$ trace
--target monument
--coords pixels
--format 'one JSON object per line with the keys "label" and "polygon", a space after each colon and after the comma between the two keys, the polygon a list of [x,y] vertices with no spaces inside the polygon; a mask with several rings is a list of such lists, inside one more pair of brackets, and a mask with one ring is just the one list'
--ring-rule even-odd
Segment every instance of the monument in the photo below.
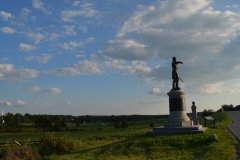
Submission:
{"label": "monument", "polygon": [[169,111],[170,113],[168,118],[166,122],[164,122],[164,126],[158,127],[153,128],[153,130],[147,132],[148,135],[154,135],[171,134],[192,133],[201,133],[203,132],[207,129],[201,125],[195,125],[193,121],[190,121],[190,118],[187,116],[186,111],[185,98],[186,92],[183,91],[179,86],[179,79],[182,81],[178,74],[178,65],[176,64],[182,64],[184,63],[180,61],[176,61],[176,57],[172,57],[172,77],[173,81],[172,85],[172,89],[167,93],[169,97]]}

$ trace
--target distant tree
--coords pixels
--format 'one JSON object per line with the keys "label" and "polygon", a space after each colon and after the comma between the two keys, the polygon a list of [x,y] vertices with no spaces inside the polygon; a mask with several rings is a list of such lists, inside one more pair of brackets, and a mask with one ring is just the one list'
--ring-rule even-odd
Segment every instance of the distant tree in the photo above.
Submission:
{"label": "distant tree", "polygon": [[234,106],[232,104],[228,105],[224,104],[223,106],[222,104],[222,108],[225,110],[223,111],[234,111]]}
{"label": "distant tree", "polygon": [[50,130],[52,129],[52,125],[53,121],[48,117],[43,115],[38,115],[35,117],[34,124],[35,122],[35,127],[37,128],[41,128],[43,130]]}
{"label": "distant tree", "polygon": [[9,113],[5,114],[4,118],[6,126],[6,131],[9,132],[18,132],[22,131],[21,126],[19,126],[18,120],[16,116],[15,117],[12,113]]}
{"label": "distant tree", "polygon": [[17,117],[15,116],[11,113],[6,113],[4,117],[5,123],[7,126],[7,127],[14,128],[14,127],[18,126],[18,124]]}
{"label": "distant tree", "polygon": [[202,113],[202,117],[209,116],[215,113],[212,111],[214,110],[210,109],[206,110],[206,108]]}
{"label": "distant tree", "polygon": [[235,106],[235,110],[240,110],[240,105],[236,105],[238,106]]}
{"label": "distant tree", "polygon": [[54,130],[59,131],[64,127],[67,131],[68,130],[66,122],[67,118],[68,117],[63,116],[61,117],[59,117],[56,121],[55,119],[54,126]]}
{"label": "distant tree", "polygon": [[152,121],[150,124],[150,127],[153,127],[154,125]]}
{"label": "distant tree", "polygon": [[128,121],[126,120],[124,120],[121,126],[121,128],[128,128]]}
{"label": "distant tree", "polygon": [[23,122],[25,123],[29,122],[29,118],[26,116],[23,117]]}
{"label": "distant tree", "polygon": [[80,126],[80,124],[78,120],[77,119],[76,126]]}
{"label": "distant tree", "polygon": [[119,122],[116,122],[114,125],[114,127],[117,128],[115,129],[120,128]]}

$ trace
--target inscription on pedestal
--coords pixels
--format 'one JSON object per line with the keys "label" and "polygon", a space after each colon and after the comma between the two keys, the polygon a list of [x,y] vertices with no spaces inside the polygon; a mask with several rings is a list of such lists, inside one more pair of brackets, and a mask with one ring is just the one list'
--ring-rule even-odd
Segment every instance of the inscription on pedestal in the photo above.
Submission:
{"label": "inscription on pedestal", "polygon": [[176,98],[172,99],[169,99],[170,111],[170,112],[173,111],[186,111],[185,100],[184,98]]}

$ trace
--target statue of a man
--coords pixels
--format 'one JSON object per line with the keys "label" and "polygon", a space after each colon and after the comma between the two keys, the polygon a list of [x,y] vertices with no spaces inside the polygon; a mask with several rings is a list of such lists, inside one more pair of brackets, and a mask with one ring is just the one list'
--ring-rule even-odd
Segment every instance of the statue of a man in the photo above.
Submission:
{"label": "statue of a man", "polygon": [[180,61],[176,61],[176,57],[173,57],[172,60],[173,60],[172,65],[172,78],[173,80],[172,89],[181,89],[178,87],[179,83],[178,68],[178,66],[177,64],[179,63],[183,64],[184,63]]}

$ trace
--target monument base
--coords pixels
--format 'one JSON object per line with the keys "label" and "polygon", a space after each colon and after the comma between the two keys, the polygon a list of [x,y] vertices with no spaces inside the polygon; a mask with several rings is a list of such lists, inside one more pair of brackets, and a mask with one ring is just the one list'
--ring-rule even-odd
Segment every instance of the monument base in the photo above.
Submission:
{"label": "monument base", "polygon": [[164,127],[192,127],[194,125],[193,122],[194,121],[183,121],[181,122],[164,122]]}
{"label": "monument base", "polygon": [[147,131],[147,135],[165,135],[182,134],[187,134],[202,133],[208,128],[206,127],[202,127],[202,125],[194,125],[190,127],[163,127],[165,126],[157,127],[153,128],[153,130]]}
{"label": "monument base", "polygon": [[172,89],[169,93],[168,91],[169,101],[169,108],[170,113],[168,118],[166,122],[164,122],[164,126],[152,128],[154,129],[150,131],[147,131],[147,135],[164,135],[181,134],[196,133],[200,133],[204,132],[207,128],[206,127],[202,127],[202,125],[194,125],[194,122],[189,120],[191,119],[186,115],[185,96],[186,92],[185,92],[181,89]]}

